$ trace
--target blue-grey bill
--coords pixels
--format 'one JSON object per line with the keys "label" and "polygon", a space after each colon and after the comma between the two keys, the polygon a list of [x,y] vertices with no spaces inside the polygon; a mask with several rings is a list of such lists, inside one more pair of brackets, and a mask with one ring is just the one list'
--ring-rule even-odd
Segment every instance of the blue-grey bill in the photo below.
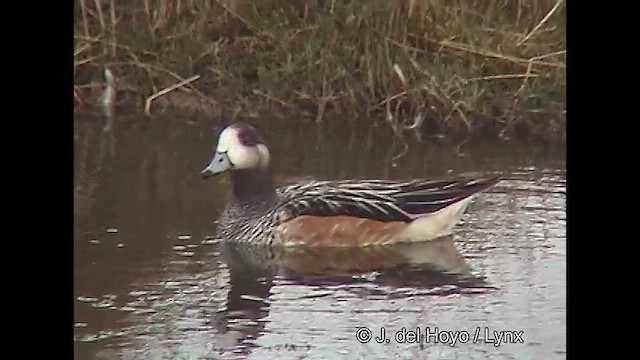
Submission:
{"label": "blue-grey bill", "polygon": [[229,159],[226,153],[219,153],[217,151],[214,157],[211,162],[201,173],[202,178],[205,179],[209,177],[226,171],[232,168],[232,164]]}

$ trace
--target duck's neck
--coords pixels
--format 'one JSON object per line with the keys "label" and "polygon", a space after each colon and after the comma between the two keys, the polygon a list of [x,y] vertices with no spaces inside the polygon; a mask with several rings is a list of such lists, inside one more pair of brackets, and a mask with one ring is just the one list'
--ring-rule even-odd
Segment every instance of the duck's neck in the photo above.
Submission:
{"label": "duck's neck", "polygon": [[232,183],[233,195],[235,201],[242,202],[249,201],[260,198],[274,196],[276,192],[273,183],[272,175],[270,169],[266,168],[262,169],[247,169],[235,170],[230,172],[230,178]]}

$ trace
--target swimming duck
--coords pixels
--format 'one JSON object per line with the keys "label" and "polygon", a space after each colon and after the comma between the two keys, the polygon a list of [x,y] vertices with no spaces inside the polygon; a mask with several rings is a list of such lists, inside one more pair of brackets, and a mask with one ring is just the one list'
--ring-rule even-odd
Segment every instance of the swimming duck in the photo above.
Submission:
{"label": "swimming duck", "polygon": [[428,180],[422,179],[407,181],[375,180],[344,180],[328,181],[312,180],[276,188],[273,181],[270,166],[271,157],[265,141],[252,126],[244,123],[234,123],[221,128],[218,133],[214,157],[201,174],[204,179],[228,171],[232,186],[232,199],[217,221],[217,233],[225,241],[237,243],[263,244],[275,246],[356,247],[423,241],[427,241],[451,234],[454,227],[475,195],[493,186],[500,180],[496,177],[476,178],[461,177],[443,180]]}

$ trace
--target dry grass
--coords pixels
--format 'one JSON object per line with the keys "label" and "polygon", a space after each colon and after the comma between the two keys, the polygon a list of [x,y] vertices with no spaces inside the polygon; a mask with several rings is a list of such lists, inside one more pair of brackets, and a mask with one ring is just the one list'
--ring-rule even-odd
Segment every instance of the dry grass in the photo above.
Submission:
{"label": "dry grass", "polygon": [[214,116],[234,114],[261,114],[265,111],[282,111],[291,114],[310,113],[317,121],[338,116],[387,119],[395,129],[421,114],[444,129],[488,127],[508,129],[518,122],[540,123],[564,120],[566,77],[565,11],[564,1],[534,0],[453,0],[449,1],[421,0],[312,0],[308,1],[276,0],[162,0],[98,1],[80,0],[76,3],[75,52],[76,86],[74,93],[78,101],[89,102],[83,89],[108,66],[119,76],[130,99],[141,107],[149,97],[162,91],[163,99],[175,106],[199,105]]}

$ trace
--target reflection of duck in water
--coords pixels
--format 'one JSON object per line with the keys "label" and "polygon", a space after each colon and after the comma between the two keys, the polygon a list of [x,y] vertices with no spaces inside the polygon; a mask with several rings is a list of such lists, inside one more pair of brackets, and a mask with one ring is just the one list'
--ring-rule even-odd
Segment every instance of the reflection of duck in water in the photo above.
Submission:
{"label": "reflection of duck in water", "polygon": [[[324,279],[351,278],[355,275],[377,273],[381,275],[398,273],[405,275],[421,273],[421,281],[416,285],[423,287],[446,285],[477,285],[484,286],[484,280],[473,274],[472,268],[456,248],[451,235],[427,242],[407,243],[383,246],[372,246],[356,248],[320,247],[275,247],[242,243],[226,243],[223,248],[226,262],[228,263],[232,277],[236,274],[244,274],[250,277],[252,273],[257,277],[266,277],[283,276],[289,278]],[[398,284],[403,287],[411,284]]]}
{"label": "reflection of duck in water", "polygon": [[237,123],[222,128],[218,136],[215,154],[210,164],[202,173],[204,178],[229,171],[233,189],[232,201],[218,220],[218,233],[226,242],[287,246],[300,245],[316,247],[357,247],[426,241],[450,234],[474,196],[497,183],[498,178],[459,178],[447,180],[415,180],[409,181],[365,180],[310,181],[275,189],[270,168],[270,155],[266,145],[252,126]]}
{"label": "reflection of duck in water", "polygon": [[[451,236],[446,236],[432,241],[390,245],[351,248],[323,247],[279,247],[242,243],[223,243],[221,250],[230,273],[230,290],[228,295],[227,310],[221,315],[225,325],[225,330],[237,333],[237,343],[243,353],[249,353],[256,344],[256,340],[265,332],[266,320],[273,307],[291,306],[308,298],[332,295],[341,292],[347,292],[364,299],[393,299],[420,296],[437,296],[470,293],[483,293],[491,288],[484,278],[474,275],[469,264],[457,250]],[[331,289],[327,291],[308,291],[301,295],[297,292],[288,293],[289,286],[311,290]],[[243,323],[252,323],[252,326],[236,326]]]}

